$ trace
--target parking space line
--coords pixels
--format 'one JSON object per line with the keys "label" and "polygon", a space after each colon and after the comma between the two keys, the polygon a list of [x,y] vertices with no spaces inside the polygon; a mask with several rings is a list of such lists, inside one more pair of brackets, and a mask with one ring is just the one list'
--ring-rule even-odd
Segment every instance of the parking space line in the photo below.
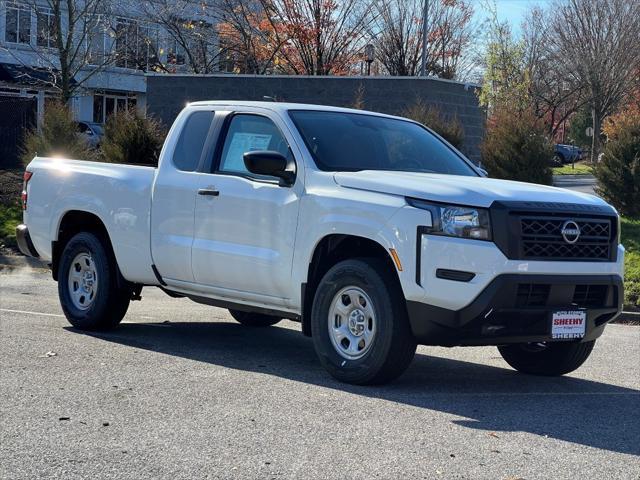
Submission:
{"label": "parking space line", "polygon": [[6,309],[0,308],[0,312],[14,313],[23,314],[33,315],[44,316],[59,317],[63,318],[64,316],[65,315],[48,313],[30,311],[14,310],[10,309]]}

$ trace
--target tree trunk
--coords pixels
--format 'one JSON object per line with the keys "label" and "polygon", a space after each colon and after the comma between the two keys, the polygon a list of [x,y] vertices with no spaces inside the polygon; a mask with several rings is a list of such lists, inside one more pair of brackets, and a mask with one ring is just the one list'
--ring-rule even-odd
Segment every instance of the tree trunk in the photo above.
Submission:
{"label": "tree trunk", "polygon": [[600,148],[600,141],[601,119],[601,111],[596,107],[592,107],[592,123],[593,133],[592,140],[591,157],[591,161],[594,165],[597,161]]}

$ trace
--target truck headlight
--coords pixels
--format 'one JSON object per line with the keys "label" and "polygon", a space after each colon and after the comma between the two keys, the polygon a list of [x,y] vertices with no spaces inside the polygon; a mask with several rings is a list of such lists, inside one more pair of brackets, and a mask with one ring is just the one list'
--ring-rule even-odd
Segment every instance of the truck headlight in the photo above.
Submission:
{"label": "truck headlight", "polygon": [[431,234],[465,238],[483,240],[491,240],[491,230],[489,212],[487,209],[455,205],[448,205],[433,203],[421,200],[408,198],[407,201],[411,206],[430,211],[432,218],[432,226],[427,228],[427,232]]}

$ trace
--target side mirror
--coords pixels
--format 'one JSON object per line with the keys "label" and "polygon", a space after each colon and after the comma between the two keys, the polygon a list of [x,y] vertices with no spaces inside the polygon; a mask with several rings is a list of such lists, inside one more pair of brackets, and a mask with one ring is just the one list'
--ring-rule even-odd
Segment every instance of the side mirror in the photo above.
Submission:
{"label": "side mirror", "polygon": [[264,151],[252,151],[244,153],[243,158],[246,167],[248,171],[257,175],[265,175],[280,178],[280,186],[292,186],[295,180],[295,167],[289,162],[285,156],[277,151]]}

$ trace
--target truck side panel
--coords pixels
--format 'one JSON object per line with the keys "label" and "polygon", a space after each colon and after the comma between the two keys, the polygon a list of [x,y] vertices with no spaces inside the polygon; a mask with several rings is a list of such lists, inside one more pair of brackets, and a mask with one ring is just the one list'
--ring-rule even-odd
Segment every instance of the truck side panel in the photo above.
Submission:
{"label": "truck side panel", "polygon": [[57,240],[61,222],[65,214],[71,211],[79,211],[94,214],[101,220],[109,234],[119,268],[126,279],[137,283],[158,284],[151,267],[150,242],[150,215],[151,191],[155,170],[150,167],[108,164],[104,163],[36,157],[26,169],[34,173],[28,185],[28,208],[24,215],[24,222],[28,224],[32,240],[37,251],[44,260],[50,260],[52,256],[51,242]]}

